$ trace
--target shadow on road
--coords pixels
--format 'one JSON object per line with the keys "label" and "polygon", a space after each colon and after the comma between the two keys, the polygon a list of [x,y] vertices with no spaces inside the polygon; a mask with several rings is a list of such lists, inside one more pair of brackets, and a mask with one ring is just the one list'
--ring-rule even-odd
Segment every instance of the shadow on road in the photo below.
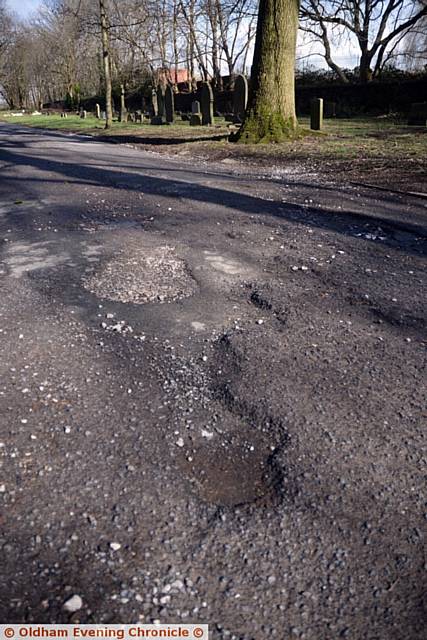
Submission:
{"label": "shadow on road", "polygon": [[[183,180],[160,178],[143,172],[152,172],[156,167],[141,167],[139,173],[120,170],[120,163],[117,170],[91,166],[84,160],[80,163],[60,162],[56,160],[32,156],[27,149],[25,155],[3,147],[0,151],[0,159],[5,163],[30,167],[43,172],[54,173],[63,178],[57,182],[70,181],[76,185],[83,185],[111,187],[122,190],[142,191],[146,194],[163,197],[187,199],[204,204],[219,205],[243,213],[259,216],[270,215],[284,220],[330,230],[346,235],[362,231],[366,232],[366,223],[393,233],[397,230],[425,237],[427,233],[426,214],[421,209],[411,214],[411,221],[404,220],[394,211],[390,212],[389,204],[401,205],[400,201],[393,196],[380,200],[373,199],[371,212],[367,213],[345,210],[337,212],[318,207],[303,206],[287,202],[271,201],[244,193],[202,184],[196,180],[201,176],[188,168],[177,169],[176,173],[182,173]],[[413,251],[403,237],[397,243],[394,239],[386,238],[382,244],[387,244],[391,239],[391,246],[406,252]],[[22,178],[8,177],[2,179],[7,192],[14,182],[22,182]],[[42,177],[26,178],[26,182],[40,182],[49,183],[56,182],[50,176],[46,179]],[[323,188],[301,182],[301,188]],[[163,172],[175,171],[160,165],[159,170]],[[235,177],[237,185],[243,180],[239,177]],[[223,180],[229,180],[230,176],[221,176]],[[109,160],[107,154],[101,161]],[[414,251],[420,254],[420,246]],[[208,174],[201,174],[205,179]],[[342,192],[337,197],[342,198]],[[15,146],[22,148],[21,144]]]}

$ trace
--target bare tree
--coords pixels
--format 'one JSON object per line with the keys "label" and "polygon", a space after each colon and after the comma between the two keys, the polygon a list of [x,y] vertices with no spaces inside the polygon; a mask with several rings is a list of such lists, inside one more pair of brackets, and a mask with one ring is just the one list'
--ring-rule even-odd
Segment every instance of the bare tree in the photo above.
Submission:
{"label": "bare tree", "polygon": [[361,82],[366,83],[380,74],[387,56],[387,52],[427,14],[427,7],[414,0],[301,0],[301,24],[303,29],[318,39],[323,44],[325,60],[332,70],[344,81],[346,73],[332,60],[331,46],[338,34],[341,36],[346,35],[356,42],[360,50],[359,63],[359,77]]}
{"label": "bare tree", "polygon": [[106,115],[106,121],[105,128],[107,129],[111,128],[113,119],[112,98],[112,89],[111,72],[110,59],[109,36],[109,27],[105,4],[105,0],[99,0],[101,35],[105,85]]}

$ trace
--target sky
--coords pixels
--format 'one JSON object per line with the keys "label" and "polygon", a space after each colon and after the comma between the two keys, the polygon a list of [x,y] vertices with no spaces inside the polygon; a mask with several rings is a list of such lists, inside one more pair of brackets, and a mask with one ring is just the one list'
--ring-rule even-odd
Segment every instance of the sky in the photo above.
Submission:
{"label": "sky", "polygon": [[19,15],[24,18],[29,17],[32,11],[36,9],[41,3],[41,0],[7,0],[9,7]]}

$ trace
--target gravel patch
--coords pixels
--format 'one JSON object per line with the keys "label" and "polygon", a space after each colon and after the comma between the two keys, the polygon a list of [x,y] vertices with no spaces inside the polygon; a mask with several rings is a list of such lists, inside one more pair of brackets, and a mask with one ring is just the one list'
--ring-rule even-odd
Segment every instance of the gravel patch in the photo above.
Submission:
{"label": "gravel patch", "polygon": [[193,295],[196,289],[196,284],[188,270],[185,262],[174,255],[175,248],[170,246],[142,247],[122,252],[115,258],[102,266],[100,270],[89,277],[83,278],[83,286],[97,296],[104,299],[126,303],[143,304],[153,302],[165,303],[182,299]]}

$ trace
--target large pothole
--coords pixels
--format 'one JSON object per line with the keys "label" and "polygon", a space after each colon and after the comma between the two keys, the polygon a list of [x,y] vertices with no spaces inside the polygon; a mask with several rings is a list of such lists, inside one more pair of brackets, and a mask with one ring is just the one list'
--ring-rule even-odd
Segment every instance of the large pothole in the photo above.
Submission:
{"label": "large pothole", "polygon": [[195,281],[190,274],[184,261],[176,256],[174,247],[168,246],[142,247],[122,251],[94,274],[83,278],[83,286],[98,297],[118,302],[140,304],[155,302],[170,302],[189,297],[196,291],[197,286]]}
{"label": "large pothole", "polygon": [[210,449],[205,455],[206,464],[191,467],[191,481],[199,498],[211,504],[229,507],[267,500],[276,500],[279,496],[279,487],[281,483],[281,474],[274,464],[272,457],[262,452],[243,451],[241,447],[236,446],[231,448]]}

